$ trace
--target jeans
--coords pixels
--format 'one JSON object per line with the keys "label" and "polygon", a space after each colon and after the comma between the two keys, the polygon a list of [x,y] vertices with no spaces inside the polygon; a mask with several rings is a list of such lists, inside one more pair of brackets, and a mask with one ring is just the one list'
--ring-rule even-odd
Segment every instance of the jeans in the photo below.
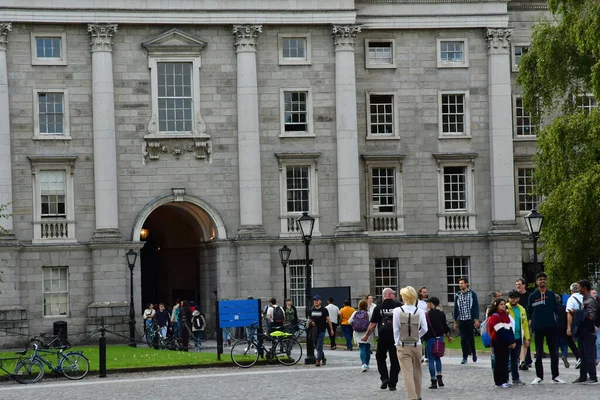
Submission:
{"label": "jeans", "polygon": [[150,345],[153,339],[152,337],[154,333],[153,325],[151,320],[146,319],[145,321],[146,339],[148,345]]}
{"label": "jeans", "polygon": [[370,361],[370,355],[371,345],[368,343],[359,343],[359,348],[361,363],[368,366]]}
{"label": "jeans", "polygon": [[[376,356],[378,371],[382,382],[388,381],[388,387],[396,387],[400,371],[400,367],[397,350],[394,343],[393,334],[391,333],[384,335],[380,332],[377,344]],[[390,359],[390,365],[389,374],[386,361],[388,354]]]}
{"label": "jeans", "polygon": [[586,380],[588,376],[593,379],[597,377],[595,362],[596,359],[595,354],[595,335],[593,327],[590,329],[582,323],[579,333],[578,344],[580,351],[581,357],[580,376],[580,380]]}
{"label": "jeans", "polygon": [[347,324],[349,325],[340,325],[346,341],[346,348],[350,350],[352,349],[353,330],[351,325]]}
{"label": "jeans", "polygon": [[468,355],[470,354],[474,357],[476,357],[476,354],[474,338],[474,320],[466,320],[462,321],[458,321],[460,334],[461,338],[461,344],[463,359],[467,359]]}
{"label": "jeans", "polygon": [[426,340],[425,345],[426,355],[428,360],[428,364],[430,376],[432,380],[437,378],[435,377],[442,374],[442,363],[440,358],[433,355],[433,351],[434,345],[436,341],[444,341],[443,336],[438,338],[430,338]]}
{"label": "jeans", "polygon": [[159,333],[160,335],[163,339],[166,338],[167,334],[167,327],[165,326],[159,328]]}
{"label": "jeans", "polygon": [[560,356],[564,357],[568,357],[568,339],[565,337],[559,337],[561,336],[557,337],[557,352],[560,351]]}
{"label": "jeans", "polygon": [[201,343],[204,338],[204,331],[195,331],[193,332],[194,336],[195,348],[198,349],[202,348],[201,347]]}
{"label": "jeans", "polygon": [[600,329],[597,333],[596,331],[596,360],[600,362]]}
{"label": "jeans", "polygon": [[494,350],[495,360],[495,364],[493,373],[495,385],[501,385],[508,382],[508,366],[509,350],[508,345],[504,342],[492,341],[492,345]]}
{"label": "jeans", "polygon": [[542,354],[544,342],[544,336],[546,339],[546,343],[547,343],[551,360],[551,368],[552,378],[559,376],[558,363],[558,353],[556,347],[556,343],[557,335],[555,326],[534,331],[535,338],[536,356],[535,364],[536,376],[543,380],[544,376],[542,358]]}
{"label": "jeans", "polygon": [[324,359],[325,358],[324,356],[323,347],[325,336],[325,331],[322,331],[317,333],[317,337],[315,341],[316,360],[320,361]]}
{"label": "jeans", "polygon": [[330,334],[332,333],[329,333],[330,342],[331,348],[336,347],[336,332],[338,324],[332,323],[333,335]]}
{"label": "jeans", "polygon": [[521,380],[520,379],[518,365],[519,367],[519,360],[522,344],[522,338],[520,338],[515,340],[515,345],[516,345],[514,349],[509,349],[510,361],[512,380],[513,382]]}
{"label": "jeans", "polygon": [[181,322],[177,321],[173,323],[173,333],[176,338],[179,338],[180,336],[180,323]]}

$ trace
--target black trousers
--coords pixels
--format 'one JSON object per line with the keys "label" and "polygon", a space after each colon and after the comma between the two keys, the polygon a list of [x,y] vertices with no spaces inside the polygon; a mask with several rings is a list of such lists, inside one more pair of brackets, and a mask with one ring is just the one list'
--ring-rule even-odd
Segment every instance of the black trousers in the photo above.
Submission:
{"label": "black trousers", "polygon": [[[398,381],[398,377],[400,372],[400,366],[396,348],[393,337],[390,333],[389,337],[382,336],[380,332],[377,344],[376,356],[378,371],[382,382],[388,381],[388,386],[395,387]],[[388,372],[386,360],[389,353],[390,367],[389,374]]]}
{"label": "black trousers", "polygon": [[492,343],[493,351],[494,349],[495,363],[493,373],[495,385],[501,385],[508,382],[508,372],[509,350],[508,345],[504,342],[493,341]]}
{"label": "black trousers", "polygon": [[470,354],[476,356],[475,344],[474,339],[474,320],[464,320],[462,321],[458,321],[459,325],[459,330],[461,338],[461,344],[463,359],[467,359]]}
{"label": "black trousers", "polygon": [[595,341],[596,339],[594,330],[590,331],[586,329],[586,331],[580,330],[578,340],[579,348],[581,352],[580,380],[587,380],[588,374],[590,378],[597,378],[597,375],[595,361],[595,350],[596,346]]}
{"label": "black trousers", "polygon": [[573,336],[568,336],[567,334],[566,338],[568,347],[569,347],[576,359],[579,359],[580,357],[578,349],[573,338]]}
{"label": "black trousers", "polygon": [[536,352],[536,358],[535,362],[536,376],[543,380],[544,374],[542,360],[542,355],[544,342],[544,338],[546,338],[546,342],[548,346],[549,353],[551,360],[551,368],[552,378],[559,376],[558,363],[557,340],[557,329],[554,327],[534,331]]}

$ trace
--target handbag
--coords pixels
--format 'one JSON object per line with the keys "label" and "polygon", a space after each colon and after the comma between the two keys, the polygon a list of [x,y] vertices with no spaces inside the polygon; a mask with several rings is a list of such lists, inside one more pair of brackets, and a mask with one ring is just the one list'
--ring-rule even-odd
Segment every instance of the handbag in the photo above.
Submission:
{"label": "handbag", "polygon": [[433,356],[437,358],[442,358],[445,354],[445,342],[442,336],[442,341],[438,340],[437,335],[434,330],[429,317],[428,313],[426,313],[426,317],[429,325],[434,335],[435,340],[434,343],[432,351]]}

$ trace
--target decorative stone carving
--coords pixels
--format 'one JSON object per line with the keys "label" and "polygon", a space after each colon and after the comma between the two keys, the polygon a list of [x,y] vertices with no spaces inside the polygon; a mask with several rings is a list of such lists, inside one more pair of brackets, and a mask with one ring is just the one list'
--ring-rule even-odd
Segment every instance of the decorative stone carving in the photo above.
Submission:
{"label": "decorative stone carving", "polygon": [[0,23],[0,50],[5,50],[7,49],[8,37],[9,34],[12,30],[12,24],[10,23]]}
{"label": "decorative stone carving", "polygon": [[232,30],[233,35],[237,38],[235,44],[238,52],[249,52],[247,51],[255,52],[256,48],[258,33],[262,33],[262,25],[233,25]]}
{"label": "decorative stone carving", "polygon": [[117,30],[118,24],[88,24],[88,31],[91,35],[91,42],[92,52],[97,51],[105,51],[112,52],[113,37]]}
{"label": "decorative stone carving", "polygon": [[335,51],[355,51],[355,43],[357,35],[361,32],[361,26],[355,25],[332,25],[331,27],[332,35],[334,39]]}
{"label": "decorative stone carving", "polygon": [[174,199],[174,202],[180,202],[184,201],[185,189],[186,188],[172,188],[173,195]]}
{"label": "decorative stone carving", "polygon": [[513,32],[512,29],[497,28],[498,29],[486,29],[485,38],[488,44],[488,52],[491,54],[506,54],[510,53],[510,43]]}
{"label": "decorative stone carving", "polygon": [[146,138],[146,147],[143,155],[145,163],[154,160],[158,160],[162,154],[172,154],[177,161],[181,156],[187,153],[194,153],[196,159],[204,159],[206,163],[212,163],[212,142],[208,136],[193,138],[183,138],[179,137],[154,139],[152,138]]}

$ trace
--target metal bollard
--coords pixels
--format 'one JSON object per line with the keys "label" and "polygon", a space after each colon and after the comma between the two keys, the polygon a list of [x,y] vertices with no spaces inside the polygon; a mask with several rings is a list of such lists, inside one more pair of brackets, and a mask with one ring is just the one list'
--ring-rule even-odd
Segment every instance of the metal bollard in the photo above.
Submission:
{"label": "metal bollard", "polygon": [[104,320],[102,317],[101,324],[100,333],[101,335],[99,341],[99,378],[106,378],[106,342],[105,333]]}

